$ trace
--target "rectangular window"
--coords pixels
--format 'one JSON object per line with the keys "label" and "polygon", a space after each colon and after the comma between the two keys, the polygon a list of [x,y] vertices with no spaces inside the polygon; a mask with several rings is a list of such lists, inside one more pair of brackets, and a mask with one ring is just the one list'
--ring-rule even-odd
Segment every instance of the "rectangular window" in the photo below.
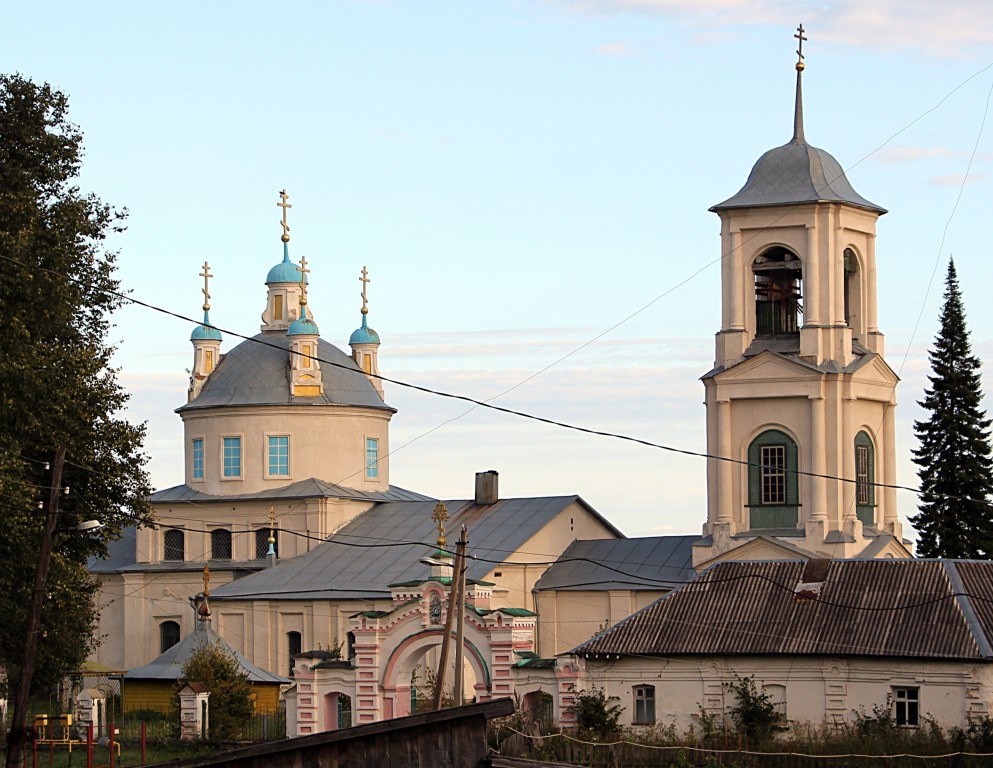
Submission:
{"label": "rectangular window", "polygon": [[894,687],[893,692],[893,698],[895,710],[895,721],[898,726],[919,726],[919,689],[915,687]]}
{"label": "rectangular window", "polygon": [[786,445],[768,445],[760,447],[761,505],[779,505],[786,504]]}
{"label": "rectangular window", "polygon": [[268,436],[268,476],[289,476],[288,461],[288,436]]}
{"label": "rectangular window", "polygon": [[192,475],[193,479],[198,480],[204,479],[204,443],[203,439],[194,439],[192,442]]}
{"label": "rectangular window", "polygon": [[655,722],[655,686],[646,685],[634,687],[634,724],[651,724]]}
{"label": "rectangular window", "polygon": [[871,492],[869,466],[869,447],[865,445],[855,445],[856,471],[856,495],[857,499],[856,503],[860,505],[868,505],[872,503],[871,498]]}
{"label": "rectangular window", "polygon": [[205,373],[209,374],[212,372],[214,365],[214,353],[210,350],[205,350]]}
{"label": "rectangular window", "polygon": [[313,355],[311,345],[307,344],[302,345],[302,350],[303,368],[312,368],[312,363],[311,356]]}
{"label": "rectangular window", "polygon": [[366,465],[366,479],[373,479],[378,478],[378,439],[374,438],[366,438],[366,455],[365,459]]}
{"label": "rectangular window", "polygon": [[274,320],[283,320],[283,295],[275,295],[274,298]]}
{"label": "rectangular window", "polygon": [[228,478],[241,478],[241,437],[225,437],[223,440],[223,477]]}

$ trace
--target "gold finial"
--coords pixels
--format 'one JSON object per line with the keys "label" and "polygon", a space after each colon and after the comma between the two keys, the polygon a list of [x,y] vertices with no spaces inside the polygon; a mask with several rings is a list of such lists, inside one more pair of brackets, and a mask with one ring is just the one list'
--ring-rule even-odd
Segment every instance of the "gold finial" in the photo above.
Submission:
{"label": "gold finial", "polygon": [[209,597],[209,589],[210,575],[209,566],[205,564],[203,571],[203,594],[205,599]]}
{"label": "gold finial", "polygon": [[446,508],[443,502],[439,501],[436,506],[431,519],[437,523],[439,535],[437,541],[437,547],[442,548],[447,545],[445,534],[444,522],[448,520],[449,516]]}
{"label": "gold finial", "polygon": [[296,267],[301,274],[300,282],[301,284],[301,292],[300,305],[304,307],[307,303],[307,297],[306,293],[307,289],[307,281],[306,276],[311,270],[307,269],[306,257],[301,257],[300,266]]}
{"label": "gold finial", "polygon": [[361,313],[364,315],[368,314],[367,299],[367,284],[372,281],[367,276],[368,272],[365,266],[362,267],[362,276],[358,279],[363,283],[361,296],[362,298],[362,306]]}
{"label": "gold finial", "polygon": [[275,537],[274,533],[275,523],[275,515],[274,508],[270,507],[269,515],[270,519],[270,535],[268,541],[270,545],[270,549],[275,543]]}
{"label": "gold finial", "polygon": [[209,264],[205,261],[203,268],[203,272],[199,273],[200,276],[204,278],[204,287],[202,291],[204,295],[204,300],[203,309],[206,313],[210,308],[209,279],[214,276],[209,271]]}
{"label": "gold finial", "polygon": [[281,224],[283,229],[283,233],[280,240],[284,243],[288,243],[290,239],[289,233],[290,228],[287,222],[287,209],[294,207],[287,202],[288,196],[284,188],[279,194],[282,202],[276,203],[277,207],[282,207],[282,219]]}
{"label": "gold finial", "polygon": [[805,67],[803,59],[802,46],[807,39],[804,35],[805,31],[801,23],[797,28],[797,32],[794,36],[799,42],[798,48],[796,52],[798,56],[798,60],[795,67],[798,72],[803,71]]}

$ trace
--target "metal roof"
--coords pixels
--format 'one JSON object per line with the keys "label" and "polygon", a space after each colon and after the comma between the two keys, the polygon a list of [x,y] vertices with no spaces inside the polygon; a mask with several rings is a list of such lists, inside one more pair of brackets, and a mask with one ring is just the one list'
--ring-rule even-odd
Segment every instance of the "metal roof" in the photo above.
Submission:
{"label": "metal roof", "polygon": [[242,671],[248,675],[248,679],[254,683],[266,683],[283,684],[292,682],[291,679],[272,673],[254,664],[228,644],[214,630],[201,628],[196,630],[148,664],[129,670],[125,675],[125,680],[160,680],[165,681],[176,680],[182,676],[182,667],[195,651],[207,645],[217,645],[234,656]]}
{"label": "metal roof", "polygon": [[219,495],[206,494],[185,484],[155,492],[148,499],[153,503],[180,503],[239,502],[255,500],[286,499],[324,497],[376,502],[432,500],[430,497],[392,485],[385,491],[370,492],[355,489],[313,478],[309,478],[280,487],[247,494]]}
{"label": "metal roof", "polygon": [[285,333],[268,332],[259,334],[243,342],[221,357],[219,364],[206,381],[199,395],[192,401],[178,408],[177,412],[213,407],[257,405],[343,405],[395,410],[386,405],[367,376],[356,365],[351,357],[325,340],[318,339],[317,356],[323,361],[320,367],[324,393],[314,397],[292,396],[289,383],[289,339]]}
{"label": "metal roof", "polygon": [[[722,562],[706,570],[696,581],[680,588],[572,651],[584,655],[773,655],[858,656],[993,661],[989,638],[993,636],[993,607],[986,600],[993,597],[993,562],[883,559],[794,562]],[[798,584],[821,579],[822,584],[804,584],[813,599],[797,595]]]}
{"label": "metal roof", "polygon": [[[431,567],[418,562],[420,558],[432,555],[436,549],[437,528],[431,518],[436,501],[381,503],[359,515],[327,540],[309,552],[279,563],[271,568],[218,587],[211,595],[213,602],[229,599],[329,599],[390,597],[389,584],[428,579]],[[450,517],[446,525],[450,547],[454,548],[455,533],[463,523],[469,528],[469,553],[498,563],[517,550],[561,512],[574,503],[580,503],[616,535],[623,536],[577,496],[556,497],[508,499],[487,505],[477,505],[471,500],[445,501]],[[493,562],[470,558],[467,571],[468,579],[480,580],[496,566]],[[535,552],[532,559],[546,559],[548,554]]]}
{"label": "metal roof", "polygon": [[604,590],[672,590],[696,577],[692,561],[692,544],[700,539],[698,535],[574,541],[536,583],[535,590],[599,591]]}

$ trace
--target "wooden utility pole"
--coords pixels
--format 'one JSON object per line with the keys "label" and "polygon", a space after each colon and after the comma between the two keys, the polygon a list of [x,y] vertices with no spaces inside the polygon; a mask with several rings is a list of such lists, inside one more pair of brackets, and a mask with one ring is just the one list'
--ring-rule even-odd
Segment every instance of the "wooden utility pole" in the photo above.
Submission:
{"label": "wooden utility pole", "polygon": [[462,604],[456,602],[460,599],[458,590],[459,576],[464,566],[466,544],[465,537],[465,527],[463,526],[461,535],[456,547],[456,553],[449,593],[449,603],[438,669],[434,696],[433,709],[437,710],[441,708],[444,690],[444,681],[447,668],[453,623],[456,614],[462,615]]}
{"label": "wooden utility pole", "polygon": [[458,547],[462,555],[461,564],[453,574],[453,578],[458,580],[458,594],[456,600],[458,611],[456,618],[456,657],[455,661],[454,706],[462,706],[464,689],[463,679],[464,673],[464,647],[465,643],[464,630],[466,579],[466,551],[468,540],[466,525],[462,525]]}
{"label": "wooden utility pole", "polygon": [[61,481],[66,451],[65,447],[60,446],[56,449],[53,463],[49,498],[47,506],[45,523],[40,543],[34,588],[20,673],[19,683],[12,715],[11,727],[8,739],[6,765],[12,768],[20,768],[24,761],[27,735],[25,725],[26,714],[41,627],[41,618],[58,512],[59,499],[62,492]]}

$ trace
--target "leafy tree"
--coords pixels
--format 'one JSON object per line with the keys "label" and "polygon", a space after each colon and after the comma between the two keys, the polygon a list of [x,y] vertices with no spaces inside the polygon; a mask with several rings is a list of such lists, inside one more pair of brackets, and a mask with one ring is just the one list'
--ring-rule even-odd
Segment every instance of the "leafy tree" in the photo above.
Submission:
{"label": "leafy tree", "polygon": [[212,739],[239,738],[244,721],[253,713],[252,688],[247,673],[243,671],[233,653],[220,643],[206,642],[191,654],[183,666],[181,676],[176,683],[175,690],[176,694],[191,681],[205,684],[209,690],[209,732]]}
{"label": "leafy tree", "polygon": [[727,684],[728,690],[735,695],[735,703],[728,707],[728,712],[738,732],[748,744],[755,745],[763,744],[771,739],[775,731],[782,723],[782,719],[770,694],[757,688],[753,677],[742,678],[736,675],[736,681]]}
{"label": "leafy tree", "polygon": [[595,739],[606,740],[616,737],[620,732],[619,720],[624,708],[616,703],[616,699],[607,697],[604,690],[595,687],[589,690],[583,689],[576,692],[573,704],[567,710],[575,715],[578,731]]}
{"label": "leafy tree", "polygon": [[920,445],[914,452],[914,461],[919,467],[921,491],[918,514],[910,519],[920,535],[918,550],[920,555],[927,557],[965,558],[987,558],[993,555],[993,508],[989,505],[993,492],[993,462],[991,458],[990,421],[980,406],[982,395],[979,360],[972,352],[954,261],[950,260],[938,335],[929,356],[932,369],[924,399],[919,403],[931,414],[926,420],[915,422],[915,429]]}
{"label": "leafy tree", "polygon": [[108,315],[122,303],[114,275],[116,254],[105,251],[104,240],[113,231],[122,231],[124,216],[76,186],[82,160],[82,133],[68,118],[68,97],[46,85],[38,85],[19,75],[0,75],[0,404],[0,511],[5,531],[0,538],[0,594],[4,594],[4,621],[0,623],[0,662],[17,674],[25,643],[27,621],[45,513],[38,509],[54,479],[46,466],[59,446],[66,448],[66,463],[59,485],[71,489],[60,498],[58,529],[68,529],[83,521],[97,520],[105,526],[96,534],[56,533],[32,687],[40,691],[80,664],[92,650],[98,613],[92,599],[96,589],[85,566],[90,557],[106,553],[106,544],[127,525],[147,523],[150,512],[146,498],[150,491],[142,445],[144,427],[130,424],[120,414],[129,396],[119,384],[111,360],[114,350],[106,341],[110,326]]}

